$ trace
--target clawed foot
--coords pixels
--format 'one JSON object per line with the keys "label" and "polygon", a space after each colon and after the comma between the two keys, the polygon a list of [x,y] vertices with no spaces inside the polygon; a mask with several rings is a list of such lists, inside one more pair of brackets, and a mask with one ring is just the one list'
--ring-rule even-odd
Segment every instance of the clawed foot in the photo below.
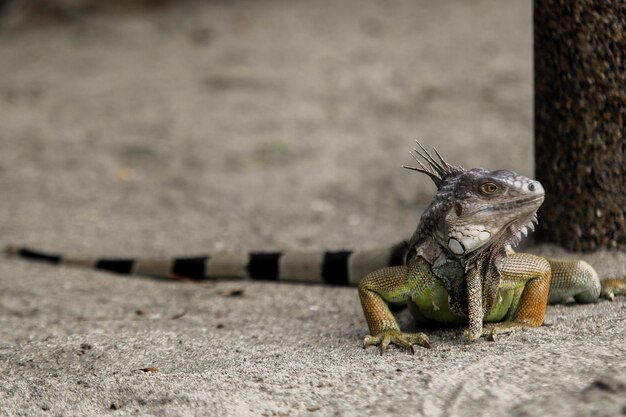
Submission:
{"label": "clawed foot", "polygon": [[613,301],[615,295],[626,295],[626,279],[606,279],[601,281],[602,288],[601,289],[600,298],[609,299],[607,300]]}
{"label": "clawed foot", "polygon": [[392,344],[409,351],[413,354],[415,354],[414,344],[427,348],[432,347],[429,343],[428,338],[425,333],[405,333],[398,330],[384,330],[374,336],[370,335],[365,336],[364,341],[364,348],[371,346],[380,346],[380,354],[382,355],[389,345]]}
{"label": "clawed foot", "polygon": [[500,323],[493,323],[485,324],[481,336],[485,338],[490,341],[496,341],[499,335],[509,335],[515,333],[517,330],[527,328],[534,327],[525,323],[513,322],[502,322]]}

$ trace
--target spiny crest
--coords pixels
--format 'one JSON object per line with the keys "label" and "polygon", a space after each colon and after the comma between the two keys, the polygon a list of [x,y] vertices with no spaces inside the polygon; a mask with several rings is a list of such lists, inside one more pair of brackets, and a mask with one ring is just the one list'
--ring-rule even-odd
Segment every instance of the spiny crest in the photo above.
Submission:
{"label": "spiny crest", "polygon": [[[403,166],[404,168],[423,173],[429,176],[438,187],[448,176],[457,175],[465,171],[461,166],[454,166],[446,162],[439,153],[436,148],[432,147],[439,161],[432,157],[426,149],[416,139],[416,142],[420,149],[414,148],[410,154],[419,165],[419,167]],[[421,157],[428,166],[426,166],[417,156]]]}

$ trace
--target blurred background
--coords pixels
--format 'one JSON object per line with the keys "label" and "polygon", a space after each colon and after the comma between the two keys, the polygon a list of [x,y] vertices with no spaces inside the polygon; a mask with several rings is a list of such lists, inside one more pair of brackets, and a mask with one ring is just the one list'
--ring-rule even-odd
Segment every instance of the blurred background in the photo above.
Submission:
{"label": "blurred background", "polygon": [[102,254],[173,254],[245,248],[378,246],[409,237],[435,189],[428,178],[399,168],[413,161],[408,153],[417,138],[427,147],[436,146],[450,162],[467,167],[508,168],[532,177],[532,1],[465,0],[223,1],[138,0],[99,2],[91,0],[4,0],[0,4],[0,173],[2,243],[22,243],[37,247]]}

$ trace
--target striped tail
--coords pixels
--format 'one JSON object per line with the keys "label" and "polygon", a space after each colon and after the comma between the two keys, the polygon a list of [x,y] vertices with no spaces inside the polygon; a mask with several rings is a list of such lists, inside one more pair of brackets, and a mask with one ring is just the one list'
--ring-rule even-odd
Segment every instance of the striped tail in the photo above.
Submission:
{"label": "striped tail", "polygon": [[344,250],[340,251],[290,251],[237,253],[231,252],[200,256],[162,259],[152,258],[92,258],[48,253],[17,246],[9,246],[4,250],[7,255],[59,265],[97,269],[125,275],[135,275],[174,279],[187,279],[195,281],[226,279],[245,279],[311,283],[350,286],[356,286],[363,276],[379,268],[404,264],[407,242],[401,242],[388,248],[357,251]]}

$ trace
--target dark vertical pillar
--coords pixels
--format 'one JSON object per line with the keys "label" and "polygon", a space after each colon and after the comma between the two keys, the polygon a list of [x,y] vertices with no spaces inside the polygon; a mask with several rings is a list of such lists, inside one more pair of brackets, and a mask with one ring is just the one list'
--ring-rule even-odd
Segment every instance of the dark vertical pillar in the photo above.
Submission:
{"label": "dark vertical pillar", "polygon": [[542,241],[555,242],[571,250],[588,251],[603,248],[626,249],[626,0],[534,0],[535,139],[536,177],[546,189],[546,200],[539,214],[540,224],[537,237]]}

